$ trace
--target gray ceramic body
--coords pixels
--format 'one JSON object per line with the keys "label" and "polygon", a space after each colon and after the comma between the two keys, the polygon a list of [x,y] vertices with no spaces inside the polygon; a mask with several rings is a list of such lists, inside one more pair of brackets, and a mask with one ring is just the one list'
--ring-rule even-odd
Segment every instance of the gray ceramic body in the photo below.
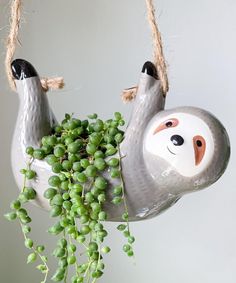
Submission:
{"label": "gray ceramic body", "polygon": [[[146,73],[142,73],[139,84],[137,95],[135,99],[133,112],[125,134],[125,138],[120,147],[120,151],[122,159],[122,169],[126,195],[126,200],[130,217],[130,221],[137,221],[153,217],[171,206],[185,193],[198,190],[208,186],[216,181],[223,173],[227,165],[230,153],[228,136],[224,128],[218,120],[211,114],[203,110],[191,107],[182,107],[171,110],[164,111],[165,98],[162,93],[159,80],[151,76]],[[162,158],[154,155],[147,151],[144,146],[146,133],[150,125],[157,122],[163,116],[174,112],[189,113],[199,116],[211,128],[215,138],[215,153],[208,167],[203,172],[192,177],[183,176],[176,171],[174,167]],[[40,81],[38,77],[32,77],[16,81],[20,101],[20,105],[12,146],[12,166],[14,174],[18,187],[22,190],[23,182],[23,177],[20,173],[20,169],[24,168],[29,159],[25,151],[28,146],[39,147],[41,138],[46,135],[50,134],[52,126],[57,123],[49,106],[47,98],[41,87]],[[32,186],[37,192],[37,197],[35,204],[45,209],[49,209],[49,203],[43,196],[44,192],[48,187],[48,178],[53,174],[49,165],[44,161],[34,160],[31,167],[37,174],[37,178],[32,181],[28,181],[28,186]],[[124,211],[123,204],[118,205],[112,205],[111,200],[112,196],[108,187],[107,196],[107,200],[104,207],[108,215],[108,220],[113,221],[121,221],[121,216]],[[110,188],[119,181],[113,179],[109,179],[109,174],[106,171],[104,174],[109,180]],[[219,143],[216,138],[221,135]]]}

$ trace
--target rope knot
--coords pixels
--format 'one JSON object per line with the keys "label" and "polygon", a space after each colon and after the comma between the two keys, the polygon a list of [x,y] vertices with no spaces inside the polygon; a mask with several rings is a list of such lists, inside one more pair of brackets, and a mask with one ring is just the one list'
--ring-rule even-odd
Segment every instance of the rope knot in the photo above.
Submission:
{"label": "rope knot", "polygon": [[50,89],[53,90],[62,89],[65,85],[63,77],[48,78],[46,77],[44,78],[42,78],[41,81],[42,88],[43,88],[45,92],[49,91]]}
{"label": "rope knot", "polygon": [[136,96],[138,88],[136,85],[135,87],[127,88],[129,89],[124,89],[122,95],[122,101],[125,103],[131,102]]}

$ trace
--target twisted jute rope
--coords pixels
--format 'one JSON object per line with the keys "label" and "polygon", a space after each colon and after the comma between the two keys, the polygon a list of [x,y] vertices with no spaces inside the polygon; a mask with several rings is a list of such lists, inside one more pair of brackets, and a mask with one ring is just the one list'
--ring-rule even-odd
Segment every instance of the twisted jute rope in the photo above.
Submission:
{"label": "twisted jute rope", "polygon": [[[16,91],[16,88],[14,78],[12,74],[11,66],[14,56],[17,44],[19,43],[18,37],[21,19],[22,4],[22,0],[12,0],[11,6],[10,21],[10,29],[9,34],[7,38],[6,47],[7,47],[5,61],[5,67],[7,76],[10,86],[13,91]],[[44,91],[48,91],[50,89],[60,89],[64,87],[64,81],[62,77],[58,77],[54,78],[42,78],[41,81],[42,86],[44,90]]]}
{"label": "twisted jute rope", "polygon": [[[163,93],[165,96],[168,91],[169,87],[168,81],[167,70],[163,50],[161,35],[159,31],[155,16],[155,10],[153,0],[145,0],[147,8],[147,16],[150,27],[152,32],[153,44],[154,48],[153,57],[153,62],[157,68],[159,77],[161,82]],[[14,79],[11,68],[11,63],[13,60],[18,40],[19,29],[21,20],[22,0],[12,0],[11,8],[10,23],[10,31],[7,40],[7,48],[5,62],[5,66],[7,75],[11,88],[15,91],[16,89]],[[41,83],[44,90],[47,91],[50,89],[60,89],[64,87],[64,81],[62,77],[58,77],[56,78],[45,78],[41,79]],[[123,91],[122,98],[124,102],[128,102],[135,98],[137,91],[138,87],[133,87]]]}
{"label": "twisted jute rope", "polygon": [[[153,62],[157,69],[159,78],[162,86],[162,90],[164,95],[166,95],[169,89],[169,86],[167,72],[167,68],[164,56],[163,49],[161,34],[158,28],[158,27],[155,15],[155,10],[153,2],[153,0],[144,0],[146,1],[147,13],[147,18],[151,29],[153,42]],[[135,97],[137,93],[138,88],[137,86],[135,87],[124,90],[122,95],[122,99],[124,102],[128,102],[132,101]]]}

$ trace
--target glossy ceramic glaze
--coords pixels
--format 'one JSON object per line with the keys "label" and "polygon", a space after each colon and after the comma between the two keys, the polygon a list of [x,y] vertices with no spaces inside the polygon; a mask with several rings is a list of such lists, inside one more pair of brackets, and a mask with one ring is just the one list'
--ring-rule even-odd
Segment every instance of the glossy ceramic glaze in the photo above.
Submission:
{"label": "glossy ceramic glaze", "polygon": [[[127,204],[131,221],[141,220],[153,217],[171,206],[186,193],[204,188],[215,182],[223,173],[227,166],[230,154],[230,148],[228,136],[222,124],[211,114],[204,110],[192,107],[181,107],[170,110],[164,110],[165,99],[162,93],[155,67],[150,62],[146,62],[143,67],[131,118],[125,133],[125,138],[121,145],[120,150],[122,158],[122,169],[125,186]],[[52,126],[57,123],[48,104],[47,98],[41,87],[40,81],[34,68],[27,62],[23,60],[15,60],[12,65],[20,101],[20,107],[12,145],[12,167],[18,187],[22,189],[23,177],[19,172],[25,165],[28,160],[25,150],[27,146],[39,147],[42,136],[49,134]],[[52,173],[50,168],[45,161],[34,160],[31,168],[37,172],[37,179],[29,182],[30,186],[34,187],[37,192],[36,204],[46,209],[50,208],[48,202],[43,196],[44,191],[48,188],[47,180]],[[111,196],[108,188],[105,209],[108,214],[108,220],[115,221],[120,221],[124,209],[123,205],[116,206],[111,203]],[[109,178],[109,186],[113,186],[117,181]],[[105,177],[110,178],[108,172],[104,172]]]}

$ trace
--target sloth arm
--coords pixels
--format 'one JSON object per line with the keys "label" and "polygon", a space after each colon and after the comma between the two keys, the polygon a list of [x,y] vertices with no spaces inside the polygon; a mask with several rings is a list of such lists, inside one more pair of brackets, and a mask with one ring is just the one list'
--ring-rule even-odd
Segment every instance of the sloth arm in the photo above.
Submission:
{"label": "sloth arm", "polygon": [[156,69],[154,65],[150,62],[146,62],[143,67],[138,87],[137,95],[136,96],[132,113],[126,132],[126,136],[131,144],[135,143],[135,140],[139,139],[145,130],[149,122],[155,114],[164,109],[165,99],[162,90],[161,84],[156,73]]}

